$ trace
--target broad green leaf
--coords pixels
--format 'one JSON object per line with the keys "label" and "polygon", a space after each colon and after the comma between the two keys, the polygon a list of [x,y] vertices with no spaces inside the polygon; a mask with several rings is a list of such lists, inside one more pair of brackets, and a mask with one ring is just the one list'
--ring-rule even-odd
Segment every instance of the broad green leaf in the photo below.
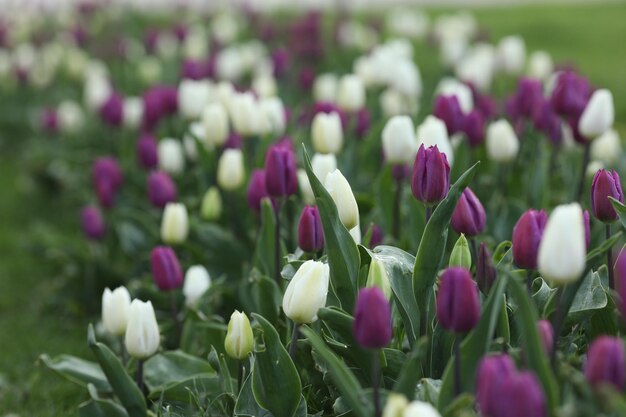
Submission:
{"label": "broad green leaf", "polygon": [[155,391],[162,391],[167,386],[180,381],[194,376],[210,374],[215,376],[215,372],[208,361],[187,354],[181,351],[170,351],[155,355],[144,363],[144,380],[150,392]]}
{"label": "broad green leaf", "polygon": [[597,310],[601,310],[607,306],[608,300],[606,293],[600,279],[598,272],[592,272],[586,276],[581,285],[579,290],[576,294],[569,310],[567,320],[576,323],[582,321]]}
{"label": "broad green leaf", "polygon": [[47,367],[73,382],[85,387],[89,384],[93,384],[99,392],[106,393],[111,393],[111,387],[99,364],[94,362],[84,360],[80,358],[69,355],[60,355],[52,359],[48,355],[44,354],[39,358]]}
{"label": "broad green leaf", "polygon": [[620,222],[622,225],[622,227],[626,228],[626,205],[625,205],[619,201],[612,197],[607,197],[610,199],[613,206],[615,210],[618,215]]}
{"label": "broad green leaf", "polygon": [[95,400],[91,399],[78,406],[78,417],[128,417],[128,415],[124,409],[124,408],[109,400]]}
{"label": "broad green leaf", "polygon": [[399,375],[393,388],[393,391],[403,394],[408,398],[413,398],[419,381],[422,375],[421,363],[427,341],[427,339],[423,338],[416,344],[406,360],[402,370]]}
{"label": "broad green leaf", "polygon": [[282,293],[275,280],[265,276],[255,275],[251,277],[251,281],[248,285],[250,290],[255,307],[254,311],[267,318],[272,323],[277,323],[278,320],[279,308],[282,302]]}

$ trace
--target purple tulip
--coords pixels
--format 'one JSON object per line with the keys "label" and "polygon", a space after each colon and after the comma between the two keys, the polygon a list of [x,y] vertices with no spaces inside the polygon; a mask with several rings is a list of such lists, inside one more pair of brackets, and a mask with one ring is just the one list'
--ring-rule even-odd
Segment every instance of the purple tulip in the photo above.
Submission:
{"label": "purple tulip", "polygon": [[297,192],[297,170],[295,158],[293,152],[283,146],[275,145],[268,149],[265,161],[265,183],[267,192],[270,196],[277,197],[283,197],[291,195]]}
{"label": "purple tulip", "polygon": [[613,268],[614,268],[615,290],[617,294],[616,300],[615,300],[619,311],[622,317],[622,319],[626,321],[626,252],[623,248],[618,255]]}
{"label": "purple tulip", "polygon": [[249,185],[247,191],[247,201],[250,208],[257,213],[259,213],[261,208],[261,203],[262,199],[268,197],[268,194],[266,188],[266,177],[265,170],[261,169],[257,169],[252,172],[250,179]]}
{"label": "purple tulip", "polygon": [[170,291],[181,287],[183,283],[183,273],[177,257],[174,251],[171,247],[163,246],[156,246],[151,253],[151,269],[154,282],[161,291]]}
{"label": "purple tulip", "polygon": [[231,132],[228,136],[226,141],[224,144],[224,149],[241,149],[243,146],[243,139],[240,135],[235,132]]}
{"label": "purple tulip", "polygon": [[58,132],[59,126],[59,122],[58,115],[56,110],[52,108],[47,108],[42,111],[40,118],[40,123],[41,127],[46,133],[50,134],[54,134]]}
{"label": "purple tulip", "polygon": [[619,218],[609,198],[610,196],[624,204],[624,196],[622,190],[620,178],[616,171],[610,171],[603,169],[599,169],[594,176],[591,187],[591,208],[592,212],[596,218],[606,223],[613,222]]}
{"label": "purple tulip", "polygon": [[152,205],[158,208],[164,208],[167,203],[176,201],[177,195],[177,189],[175,184],[167,172],[155,171],[150,174],[147,181],[147,185],[148,197]]}
{"label": "purple tulip", "polygon": [[149,54],[153,54],[155,52],[157,43],[158,41],[159,33],[157,29],[151,28],[153,29],[147,29],[149,30],[145,33],[143,41],[144,41],[144,45],[146,50]]}
{"label": "purple tulip", "polygon": [[499,386],[494,390],[493,413],[487,417],[545,417],[546,413],[546,399],[540,383],[536,376],[531,372],[526,371],[522,372],[514,372],[508,375],[501,381]]}
{"label": "purple tulip", "polygon": [[445,270],[441,276],[436,301],[436,316],[441,326],[447,330],[456,333],[466,333],[473,329],[478,322],[480,315],[480,307],[477,288],[469,271],[461,267],[452,267]]}
{"label": "purple tulip", "polygon": [[287,72],[289,68],[289,52],[284,48],[278,48],[271,53],[271,58],[273,65],[273,73],[276,78],[282,78]]}
{"label": "purple tulip", "polygon": [[382,229],[378,224],[372,223],[371,226],[372,230],[369,245],[370,248],[373,248],[383,243],[383,233]]}
{"label": "purple tulip", "polygon": [[624,388],[626,380],[626,361],[623,341],[619,338],[608,336],[600,336],[593,341],[588,350],[587,355],[587,361],[584,368],[585,377],[594,388],[597,388],[603,384],[609,384],[614,386],[617,390],[622,391]]}
{"label": "purple tulip", "polygon": [[123,182],[123,175],[118,163],[113,157],[101,157],[95,161],[92,170],[92,182],[101,206],[108,208],[113,206],[116,195]]}
{"label": "purple tulip", "polygon": [[182,62],[180,71],[182,79],[200,80],[206,77],[206,64],[204,61],[192,59],[186,59]]}
{"label": "purple tulip", "polygon": [[137,142],[136,147],[137,159],[138,163],[142,168],[147,169],[152,169],[158,166],[158,145],[156,139],[150,134],[143,134]]}
{"label": "purple tulip", "polygon": [[81,224],[83,232],[87,238],[94,240],[100,240],[104,237],[106,230],[104,219],[99,209],[94,206],[88,206],[83,208],[81,215]]}
{"label": "purple tulip", "polygon": [[483,416],[488,417],[494,416],[494,409],[499,396],[498,392],[504,379],[510,375],[516,372],[515,364],[510,356],[506,354],[500,354],[492,356],[486,356],[481,360],[477,370],[476,387],[476,398],[477,406]]}
{"label": "purple tulip", "polygon": [[371,349],[379,349],[383,348],[389,344],[392,338],[392,332],[391,309],[390,305],[383,293],[378,287],[373,287],[369,288],[362,288],[359,292],[354,312],[353,333],[357,342],[361,347]]}
{"label": "purple tulip", "polygon": [[476,281],[480,290],[487,296],[497,277],[497,271],[493,263],[491,255],[484,242],[482,242],[480,246],[478,256],[476,262]]}
{"label": "purple tulip", "polygon": [[454,230],[460,234],[462,233],[469,237],[475,236],[479,234],[485,229],[486,217],[485,211],[481,203],[469,187],[467,187],[463,192],[454,210],[451,220],[451,224]]}
{"label": "purple tulip", "polygon": [[315,72],[312,68],[308,67],[303,67],[298,76],[298,84],[301,90],[306,91],[310,91],[313,85],[315,78]]}
{"label": "purple tulip", "polygon": [[547,213],[543,210],[538,211],[533,209],[529,209],[520,217],[513,229],[512,237],[513,247],[513,258],[515,263],[518,267],[530,270],[537,270],[537,258],[539,246],[547,220]]}
{"label": "purple tulip", "polygon": [[298,225],[298,243],[300,248],[306,252],[316,253],[323,249],[324,245],[324,237],[321,219],[317,207],[307,205],[302,210]]}
{"label": "purple tulip", "polygon": [[172,31],[176,38],[179,42],[183,42],[186,38],[188,34],[188,28],[185,24],[179,23],[172,28]]}
{"label": "purple tulip", "polygon": [[537,322],[537,329],[546,355],[550,355],[552,351],[554,344],[554,331],[551,323],[548,320],[542,319]]}
{"label": "purple tulip", "polygon": [[484,142],[485,135],[484,122],[484,118],[482,114],[478,109],[474,109],[468,113],[463,122],[463,130],[468,140],[469,145],[472,147],[478,146]]}
{"label": "purple tulip", "polygon": [[338,114],[341,121],[342,128],[345,132],[349,121],[347,113],[340,109],[335,103],[329,102],[324,102],[320,101],[315,103],[309,115],[309,122],[313,119],[315,115],[321,112],[324,113],[330,113],[335,112]]}
{"label": "purple tulip", "polygon": [[450,186],[450,167],[445,154],[440,152],[437,146],[433,146],[426,148],[422,144],[418,151],[413,167],[411,183],[411,188],[414,196],[417,200],[427,204],[437,204],[447,196]]}
{"label": "purple tulip", "polygon": [[362,108],[357,111],[355,115],[355,131],[357,138],[363,138],[368,132],[371,126],[371,116],[369,112],[366,108]]}
{"label": "purple tulip", "polygon": [[462,129],[464,116],[459,103],[458,99],[455,95],[447,96],[440,95],[436,97],[433,110],[433,115],[445,123],[449,136],[451,136],[458,132]]}
{"label": "purple tulip", "polygon": [[553,144],[557,145],[561,143],[562,133],[561,120],[555,112],[550,101],[544,99],[537,107],[535,112],[533,115],[533,122],[535,129],[541,131],[546,134]]}
{"label": "purple tulip", "polygon": [[110,126],[114,127],[118,127],[122,124],[123,118],[123,97],[118,93],[112,92],[109,96],[100,107],[99,112],[101,118],[104,122]]}
{"label": "purple tulip", "polygon": [[530,78],[521,78],[519,81],[515,98],[518,112],[522,117],[531,118],[543,101],[543,87],[541,81]]}
{"label": "purple tulip", "polygon": [[559,75],[554,89],[551,96],[551,102],[555,111],[559,114],[566,117],[579,117],[584,110],[591,95],[591,89],[587,80],[571,71],[564,71]]}

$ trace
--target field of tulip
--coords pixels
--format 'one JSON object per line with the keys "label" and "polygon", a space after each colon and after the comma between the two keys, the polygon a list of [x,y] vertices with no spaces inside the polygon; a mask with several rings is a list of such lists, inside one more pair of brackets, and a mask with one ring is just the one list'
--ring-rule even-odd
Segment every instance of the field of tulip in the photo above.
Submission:
{"label": "field of tulip", "polygon": [[0,334],[0,417],[32,416],[126,417],[166,416],[543,417],[626,416],[626,235],[626,205],[619,174],[626,174],[621,137],[626,136],[625,4],[488,8],[466,11],[405,8],[384,11],[265,12],[249,9],[204,12],[181,7],[152,13],[85,2],[57,13],[0,17]]}

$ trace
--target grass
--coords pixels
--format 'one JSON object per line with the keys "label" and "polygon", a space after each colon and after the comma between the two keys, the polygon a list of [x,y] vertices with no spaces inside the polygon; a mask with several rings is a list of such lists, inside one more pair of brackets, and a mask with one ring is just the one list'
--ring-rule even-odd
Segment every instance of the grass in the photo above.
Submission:
{"label": "grass", "polygon": [[[44,417],[77,415],[75,405],[86,397],[85,391],[36,364],[38,356],[44,352],[54,355],[67,353],[89,358],[86,343],[86,325],[91,318],[67,311],[58,301],[56,295],[58,280],[49,267],[29,250],[29,231],[39,222],[51,222],[69,233],[76,233],[76,211],[63,206],[63,198],[52,198],[48,193],[33,192],[22,186],[26,177],[19,157],[28,150],[27,146],[3,146],[0,155],[0,263],[0,393],[0,417],[11,412],[24,416],[36,415]],[[626,49],[623,44],[626,37],[626,4],[607,5],[545,6],[540,5],[509,8],[481,8],[474,12],[480,23],[497,39],[507,34],[521,34],[525,39],[529,50],[546,49],[560,62],[573,62],[595,85],[609,87],[613,92],[616,104],[616,119],[623,136],[626,131],[626,78]],[[5,131],[0,136],[6,145],[9,134]],[[18,142],[28,141],[27,137],[17,137]]]}

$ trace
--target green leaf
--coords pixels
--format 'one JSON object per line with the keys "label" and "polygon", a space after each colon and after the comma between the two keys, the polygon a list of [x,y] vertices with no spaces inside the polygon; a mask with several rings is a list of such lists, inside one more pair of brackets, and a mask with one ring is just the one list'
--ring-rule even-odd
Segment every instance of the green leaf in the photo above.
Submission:
{"label": "green leaf", "polygon": [[128,417],[128,415],[124,409],[124,408],[109,400],[94,400],[92,399],[79,405],[78,410],[78,417]]}
{"label": "green leaf", "polygon": [[412,398],[414,397],[418,382],[422,376],[421,362],[425,351],[425,346],[427,342],[427,338],[423,338],[416,344],[406,360],[393,388],[393,391],[403,394],[408,398]]}
{"label": "green leaf", "polygon": [[268,319],[272,323],[277,323],[279,311],[279,307],[282,303],[282,293],[275,280],[265,276],[256,275],[252,277],[249,286],[253,301],[255,305],[255,311]]}
{"label": "green leaf", "polygon": [[264,352],[256,352],[252,381],[252,387],[255,399],[260,406],[272,412],[275,416],[293,417],[300,402],[302,388],[299,375],[288,353],[285,349],[275,328],[263,317],[258,314],[252,313],[253,318],[261,325],[265,348]]}
{"label": "green leaf", "polygon": [[308,178],[315,196],[323,227],[326,252],[328,256],[328,262],[330,270],[330,278],[332,287],[344,310],[353,312],[358,286],[360,260],[357,246],[349,232],[341,222],[334,202],[331,197],[312,170],[309,157],[305,149],[304,154],[304,163]]}
{"label": "green leaf", "polygon": [[606,254],[610,250],[611,250],[616,243],[622,238],[623,232],[619,230],[617,233],[613,234],[610,238],[606,240],[599,246],[588,252],[586,256],[586,262],[588,266],[594,261],[598,258]]}
{"label": "green leaf", "polygon": [[[273,414],[259,406],[255,400],[252,388],[252,380],[251,376],[247,376],[243,384],[236,403],[234,412],[235,416],[250,417],[273,417]],[[307,417],[307,406],[305,398],[301,396],[299,405],[294,417]]]}
{"label": "green leaf", "polygon": [[105,345],[96,341],[93,326],[89,324],[88,333],[88,343],[109,382],[114,392],[128,413],[129,417],[145,417],[147,410],[145,399],[142,393],[133,380],[126,371],[120,361],[112,351]]}
{"label": "green leaf", "polygon": [[222,384],[222,392],[234,395],[235,393],[235,384],[231,376],[230,371],[226,362],[225,355],[222,353],[218,353],[214,346],[212,346],[208,359],[213,369],[216,369],[219,373]]}
{"label": "green leaf", "polygon": [[609,196],[610,197],[608,197],[612,204],[615,210],[618,215],[620,222],[622,225],[622,227],[626,228],[626,205],[625,205],[619,201],[614,198]]}
{"label": "green leaf", "polygon": [[215,372],[208,361],[187,354],[181,351],[170,351],[163,353],[157,354],[145,362],[144,367],[144,381],[150,392],[157,391],[163,391],[167,386],[185,379],[195,376],[210,374],[215,376]]}
{"label": "green leaf", "polygon": [[269,198],[264,198],[261,202],[261,225],[258,236],[256,248],[256,259],[255,264],[266,276],[274,277],[276,266],[274,261],[276,240],[275,242],[275,216],[273,207]]}
{"label": "green leaf", "polygon": [[112,390],[108,381],[99,364],[94,362],[84,360],[80,358],[69,355],[60,355],[52,359],[48,355],[44,354],[39,358],[47,367],[73,382],[85,387],[89,384],[93,384],[100,393],[110,393]]}
{"label": "green leaf", "polygon": [[[420,382],[417,388],[417,399],[421,401],[427,402],[435,405],[437,404],[442,385],[442,381],[437,379],[423,378]],[[413,398],[412,394],[411,396],[407,398]]]}
{"label": "green leaf", "polygon": [[575,296],[568,313],[567,320],[571,322],[580,322],[592,315],[596,310],[600,310],[606,307],[608,302],[608,298],[600,279],[598,272],[591,272],[584,278],[580,287]]}

